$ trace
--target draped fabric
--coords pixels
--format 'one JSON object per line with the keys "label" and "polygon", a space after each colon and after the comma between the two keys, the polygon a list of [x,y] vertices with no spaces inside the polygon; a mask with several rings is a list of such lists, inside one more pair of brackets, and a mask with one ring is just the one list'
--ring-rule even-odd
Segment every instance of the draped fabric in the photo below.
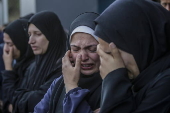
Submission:
{"label": "draped fabric", "polygon": [[53,80],[61,75],[62,70],[61,69],[62,62],[62,58],[65,53],[66,49],[66,35],[60,21],[58,17],[54,12],[48,11],[44,11],[37,13],[29,19],[28,25],[29,27],[29,24],[34,24],[45,36],[49,42],[47,50],[44,54],[35,56],[35,65],[32,67],[34,71],[29,78],[28,83],[24,89],[19,89],[15,92],[15,96],[13,100],[14,109],[13,113],[19,113],[17,112],[24,113],[33,112],[33,110],[35,106],[43,97]]}
{"label": "draped fabric", "polygon": [[32,17],[29,21],[29,24],[34,24],[46,37],[49,42],[48,48],[46,53],[42,55],[37,55],[36,58],[36,65],[34,75],[33,73],[32,78],[29,83],[28,88],[32,89],[36,89],[37,88],[49,78],[50,78],[50,74],[58,69],[61,70],[61,59],[65,53],[66,49],[66,35],[59,19],[55,13],[48,11],[43,11],[39,13],[38,13]]}
{"label": "draped fabric", "polygon": [[15,63],[12,71],[7,71],[9,70],[2,71],[3,81],[3,112],[8,112],[8,107],[12,102],[13,95],[15,90],[18,88],[23,88],[26,81],[25,81],[27,77],[29,77],[30,66],[34,61],[34,55],[32,50],[30,46],[28,43],[29,38],[26,32],[26,28],[28,21],[29,20],[23,19],[17,19],[8,25],[4,30],[4,32],[8,34],[10,38],[16,47],[20,52],[20,56],[17,60],[16,58],[16,63]]}
{"label": "draped fabric", "polygon": [[28,20],[24,19],[18,19],[8,25],[4,30],[5,33],[7,33],[16,47],[20,52],[20,56],[17,60],[16,58],[16,64],[15,64],[13,69],[18,75],[20,79],[22,78],[24,74],[27,67],[32,63],[34,59],[34,55],[32,50],[30,46],[29,44],[28,46],[28,42],[29,38],[26,32],[27,32],[26,29],[27,23],[28,25]]}
{"label": "draped fabric", "polygon": [[95,21],[97,25],[95,30],[95,34],[104,40],[109,43],[114,42],[118,48],[133,55],[140,71],[140,75],[133,81],[134,87],[134,91],[138,91],[158,74],[170,67],[170,31],[169,33],[170,27],[170,13],[159,4],[148,0],[117,0],[106,9]]}

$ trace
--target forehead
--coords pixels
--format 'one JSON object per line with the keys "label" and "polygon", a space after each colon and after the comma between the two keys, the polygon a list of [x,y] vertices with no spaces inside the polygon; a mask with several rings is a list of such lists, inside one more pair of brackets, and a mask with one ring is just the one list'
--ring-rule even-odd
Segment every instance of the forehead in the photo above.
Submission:
{"label": "forehead", "polygon": [[12,42],[11,38],[10,37],[7,33],[4,33],[3,35],[4,37],[3,38],[4,42]]}
{"label": "forehead", "polygon": [[30,24],[28,29],[29,33],[31,31],[40,31],[34,24]]}
{"label": "forehead", "polygon": [[70,44],[71,45],[82,46],[97,45],[98,43],[98,42],[92,35],[85,33],[75,33],[72,37]]}
{"label": "forehead", "polygon": [[170,0],[161,0],[162,3],[170,3]]}

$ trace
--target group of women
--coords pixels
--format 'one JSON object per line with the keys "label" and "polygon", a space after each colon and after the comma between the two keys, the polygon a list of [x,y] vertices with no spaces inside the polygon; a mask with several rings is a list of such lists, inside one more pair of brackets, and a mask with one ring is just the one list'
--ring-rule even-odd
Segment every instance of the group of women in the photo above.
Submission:
{"label": "group of women", "polygon": [[[70,26],[69,35],[66,34],[57,15],[50,11],[44,11],[36,13],[29,19],[22,18],[15,21],[8,25],[4,30],[4,40],[5,44],[3,57],[6,70],[2,72],[3,78],[3,107],[4,113],[12,112],[15,113],[76,113],[170,113],[170,31],[170,13],[159,4],[149,0],[118,0],[114,2],[100,15],[92,12],[86,12],[77,16]],[[16,62],[13,66],[12,60],[15,58]]]}

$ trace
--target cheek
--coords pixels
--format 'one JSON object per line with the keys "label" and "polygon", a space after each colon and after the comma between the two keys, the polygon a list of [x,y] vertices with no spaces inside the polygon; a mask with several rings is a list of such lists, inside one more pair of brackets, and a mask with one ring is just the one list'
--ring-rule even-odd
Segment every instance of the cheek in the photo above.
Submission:
{"label": "cheek", "polygon": [[71,60],[76,61],[76,58],[78,54],[74,53],[72,53]]}
{"label": "cheek", "polygon": [[96,53],[91,53],[93,54],[89,54],[89,57],[95,62],[99,62],[100,60],[100,58],[98,54]]}

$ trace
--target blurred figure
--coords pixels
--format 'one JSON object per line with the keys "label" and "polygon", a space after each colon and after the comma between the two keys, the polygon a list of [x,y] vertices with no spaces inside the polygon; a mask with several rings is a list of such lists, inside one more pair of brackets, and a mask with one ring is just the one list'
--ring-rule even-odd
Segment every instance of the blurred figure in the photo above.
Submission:
{"label": "blurred figure", "polygon": [[[4,41],[3,58],[5,66],[5,70],[3,72],[2,70],[3,82],[3,112],[6,113],[12,112],[12,101],[13,95],[16,89],[19,88],[24,88],[27,81],[27,77],[29,77],[31,73],[30,73],[32,70],[31,65],[33,64],[34,60],[34,55],[29,44],[28,43],[29,38],[25,30],[27,26],[28,21],[24,19],[18,19],[11,23],[3,30],[4,32],[4,37],[3,39]],[[16,62],[13,66],[13,61],[15,58]]]}
{"label": "blurred figure", "polygon": [[2,110],[2,78],[1,71],[4,70],[4,65],[2,57],[3,53],[3,44],[4,46],[3,39],[3,31],[2,33],[3,30],[2,29],[4,28],[0,27],[0,110]]}
{"label": "blurred figure", "polygon": [[169,11],[170,11],[170,0],[160,0],[161,5]]}
{"label": "blurred figure", "polygon": [[34,14],[35,13],[31,13],[29,14],[28,14],[22,17],[19,18],[21,19],[25,19],[29,20]]}

